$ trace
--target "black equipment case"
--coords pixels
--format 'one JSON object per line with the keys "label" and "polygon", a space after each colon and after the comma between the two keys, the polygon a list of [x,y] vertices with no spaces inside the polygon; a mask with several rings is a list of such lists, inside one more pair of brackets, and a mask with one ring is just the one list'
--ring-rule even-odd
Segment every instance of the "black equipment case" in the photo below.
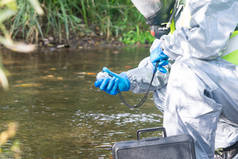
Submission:
{"label": "black equipment case", "polygon": [[[155,127],[157,128],[152,128],[137,130],[137,140],[128,141],[124,141],[118,142],[113,145],[112,150],[113,158],[116,159],[195,159],[195,155],[194,144],[192,137],[188,135],[181,135],[166,137],[166,133],[165,128],[161,127]],[[151,132],[153,131],[163,131],[163,137],[150,138],[140,139],[140,134],[146,132]]]}

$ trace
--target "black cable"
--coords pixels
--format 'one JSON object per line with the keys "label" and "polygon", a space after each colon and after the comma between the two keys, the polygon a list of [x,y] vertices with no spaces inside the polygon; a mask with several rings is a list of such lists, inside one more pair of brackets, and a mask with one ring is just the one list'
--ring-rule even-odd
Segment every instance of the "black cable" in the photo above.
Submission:
{"label": "black cable", "polygon": [[153,73],[152,78],[150,82],[149,86],[145,94],[141,99],[136,105],[132,105],[128,103],[122,95],[120,91],[118,90],[120,99],[123,103],[124,104],[128,107],[132,109],[134,108],[138,108],[142,106],[144,104],[148,97],[150,90],[150,89],[152,85],[152,83],[154,79],[155,75],[157,71],[157,68],[159,63],[156,63],[156,65]]}

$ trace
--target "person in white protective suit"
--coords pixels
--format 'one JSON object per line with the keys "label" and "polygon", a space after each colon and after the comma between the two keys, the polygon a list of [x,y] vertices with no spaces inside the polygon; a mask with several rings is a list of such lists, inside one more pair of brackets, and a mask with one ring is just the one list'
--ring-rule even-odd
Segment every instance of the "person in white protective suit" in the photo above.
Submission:
{"label": "person in white protective suit", "polygon": [[[163,125],[166,129],[168,136],[183,134],[188,134],[193,137],[195,144],[196,159],[214,159],[215,149],[222,148],[225,155],[220,158],[233,159],[238,159],[238,42],[238,33],[234,32],[238,22],[238,0],[188,0],[184,3],[176,1],[170,5],[167,9],[173,9],[172,15],[168,18],[169,22],[164,28],[162,25],[163,21],[159,21],[161,11],[158,11],[166,1],[158,0],[132,0],[137,9],[145,16],[148,24],[153,25],[153,34],[157,37],[150,49],[150,56],[141,61],[138,67],[119,74],[112,73],[106,69],[102,72],[98,74],[95,86],[108,93],[114,95],[121,91],[131,91],[135,93],[142,93],[146,91],[150,82],[156,63],[159,63],[151,89],[154,93],[154,102],[159,109],[164,112]],[[175,29],[172,34],[171,27],[172,21],[175,21]],[[168,31],[168,25],[170,25],[170,34]]]}

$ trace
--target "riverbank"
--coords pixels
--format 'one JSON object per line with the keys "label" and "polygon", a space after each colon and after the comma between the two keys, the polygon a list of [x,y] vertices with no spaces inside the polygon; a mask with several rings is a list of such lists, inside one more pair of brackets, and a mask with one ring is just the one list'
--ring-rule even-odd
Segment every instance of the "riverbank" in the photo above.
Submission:
{"label": "riverbank", "polygon": [[59,49],[64,48],[79,49],[83,49],[100,48],[108,48],[123,47],[128,46],[122,42],[119,41],[119,40],[112,38],[111,40],[107,40],[103,37],[97,36],[87,36],[79,37],[81,36],[77,36],[72,39],[65,41],[59,42],[55,41],[53,37],[45,38],[39,41],[38,46],[38,48],[52,48]]}
{"label": "riverbank", "polygon": [[[36,45],[36,51],[38,50],[55,51],[59,51],[64,49],[77,50],[83,50],[88,49],[92,50],[97,49],[117,49],[131,47],[129,48],[140,47],[150,47],[152,43],[148,42],[144,43],[137,42],[133,44],[126,44],[118,39],[114,38],[110,38],[110,40],[106,40],[106,37],[100,36],[81,36],[77,35],[79,36],[73,36],[75,37],[68,40],[63,40],[60,42],[56,39],[54,37],[50,36],[48,38],[40,39],[39,39],[38,43],[34,43],[32,44]],[[18,42],[19,41],[24,42],[24,40],[18,39],[14,40]],[[6,49],[4,46],[1,46],[1,50]]]}
{"label": "riverbank", "polygon": [[67,1],[40,1],[40,5],[45,13],[41,15],[37,15],[29,2],[17,0],[18,9],[15,15],[11,19],[11,21],[7,21],[6,25],[13,40],[18,41],[19,40],[39,45],[39,47],[54,48],[67,48],[82,49],[96,47],[123,47],[129,44],[131,45],[146,44],[151,43],[154,39],[150,36],[148,25],[146,25],[144,17],[141,15],[133,5],[130,0],[120,1],[121,2],[104,0],[102,2],[92,0],[88,1],[79,1],[75,0]]}
{"label": "riverbank", "polygon": [[[36,46],[36,50],[31,53],[42,52],[55,52],[67,50],[97,50],[108,49],[112,50],[114,49],[115,51],[111,53],[115,53],[114,54],[118,52],[118,50],[125,48],[149,48],[151,45],[151,43],[147,43],[143,44],[139,43],[131,44],[126,44],[122,42],[117,39],[112,38],[111,40],[107,40],[103,37],[95,36],[86,36],[82,37],[78,36],[80,37],[75,37],[75,38],[68,41],[64,41],[60,42],[55,41],[53,37],[46,38],[44,39],[40,39],[39,42],[34,44]],[[0,45],[0,50],[3,52],[9,52],[7,48],[2,45]],[[18,38],[17,42],[24,42],[24,40],[19,40]]]}

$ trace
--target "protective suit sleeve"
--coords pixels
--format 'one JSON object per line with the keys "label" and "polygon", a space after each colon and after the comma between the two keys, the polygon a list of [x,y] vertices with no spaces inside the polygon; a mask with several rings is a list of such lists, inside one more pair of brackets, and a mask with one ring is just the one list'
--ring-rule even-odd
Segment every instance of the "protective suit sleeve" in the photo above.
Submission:
{"label": "protective suit sleeve", "polygon": [[[150,58],[148,57],[144,59],[143,59],[138,66],[138,67],[127,71],[126,73],[130,81],[130,91],[134,92],[135,93],[142,93],[146,92],[149,86],[150,82],[152,78],[154,67],[152,63],[150,62]],[[167,74],[163,73],[160,73],[158,70],[155,75],[154,79],[152,83],[151,90],[152,91],[159,89],[163,87],[167,84],[169,74],[169,70]],[[168,71],[170,66],[170,65],[167,66]]]}
{"label": "protective suit sleeve", "polygon": [[231,33],[233,32],[235,28],[238,23],[238,0],[204,0],[206,1],[198,0],[187,0],[185,7],[176,23],[176,29],[173,34],[165,35],[161,37],[161,47],[164,51],[170,58],[175,59],[179,56],[190,57],[208,60],[214,59],[222,55],[222,49],[224,49]]}

